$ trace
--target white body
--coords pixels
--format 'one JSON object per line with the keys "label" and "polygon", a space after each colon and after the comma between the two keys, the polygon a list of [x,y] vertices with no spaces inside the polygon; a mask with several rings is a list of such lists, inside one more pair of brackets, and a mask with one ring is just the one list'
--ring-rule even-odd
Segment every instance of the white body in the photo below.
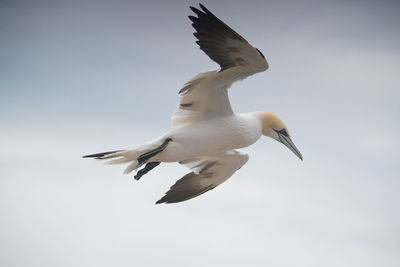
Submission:
{"label": "white body", "polygon": [[179,162],[189,158],[212,155],[224,151],[242,148],[246,147],[256,142],[260,137],[262,133],[262,124],[254,112],[247,114],[233,114],[229,116],[197,122],[197,123],[186,125],[179,128],[173,128],[152,143],[159,146],[166,138],[171,138],[172,140],[165,149],[154,157],[154,161],[167,162]]}

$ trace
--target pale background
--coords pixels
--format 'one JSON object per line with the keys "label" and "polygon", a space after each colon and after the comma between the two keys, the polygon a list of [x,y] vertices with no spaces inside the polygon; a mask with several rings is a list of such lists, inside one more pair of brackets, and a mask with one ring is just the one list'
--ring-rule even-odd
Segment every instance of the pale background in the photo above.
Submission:
{"label": "pale background", "polygon": [[281,144],[266,138],[245,150],[250,154],[250,161],[223,185],[195,199],[175,205],[158,205],[154,204],[174,182],[188,171],[177,164],[164,164],[142,178],[140,183],[122,174],[123,166],[105,166],[80,157],[85,154],[133,147],[159,135],[169,127],[169,118],[177,103],[177,94],[182,84],[199,72],[217,67],[196,46],[188,16],[194,1],[34,1],[0,0],[0,266],[46,267],[95,266],[226,266],[382,267],[400,266],[399,163],[400,153],[399,126],[400,104],[400,1],[281,1],[202,1],[206,6],[265,54],[271,69],[235,85],[231,91],[231,102],[237,113],[261,110],[276,112],[287,121],[296,144],[305,157],[303,163]]}

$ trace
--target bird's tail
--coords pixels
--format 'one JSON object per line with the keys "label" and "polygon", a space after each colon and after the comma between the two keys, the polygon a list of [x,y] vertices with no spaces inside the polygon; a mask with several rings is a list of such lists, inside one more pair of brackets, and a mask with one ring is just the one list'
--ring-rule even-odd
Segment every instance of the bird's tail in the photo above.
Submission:
{"label": "bird's tail", "polygon": [[93,158],[97,160],[101,161],[105,164],[113,165],[114,164],[125,164],[129,163],[123,174],[127,174],[135,170],[141,166],[137,159],[140,155],[142,153],[138,150],[134,149],[130,150],[121,150],[105,152],[99,153],[83,156],[83,158]]}
{"label": "bird's tail", "polygon": [[121,150],[105,152],[99,153],[83,156],[83,158],[93,158],[97,160],[102,161],[106,164],[129,164],[124,171],[124,174],[127,174],[137,169],[144,164],[150,162],[153,157],[164,150],[168,143],[173,140],[169,138],[163,140],[163,139],[151,142],[137,147],[133,149],[127,150]]}

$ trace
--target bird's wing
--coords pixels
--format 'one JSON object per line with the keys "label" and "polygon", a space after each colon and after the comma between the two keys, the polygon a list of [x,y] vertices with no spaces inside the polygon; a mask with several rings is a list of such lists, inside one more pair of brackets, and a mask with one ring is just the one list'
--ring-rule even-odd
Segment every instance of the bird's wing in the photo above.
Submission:
{"label": "bird's wing", "polygon": [[264,71],[268,68],[268,64],[261,52],[252,46],[242,37],[214,15],[200,3],[201,10],[193,7],[190,7],[197,16],[189,16],[196,31],[194,34],[198,40],[197,43],[200,47],[209,57],[220,65],[221,70],[201,73],[185,84],[179,92],[180,98],[179,106],[172,117],[172,127],[178,127],[198,121],[233,114],[229,99],[227,90],[234,82],[245,78],[258,72]]}
{"label": "bird's wing", "polygon": [[246,163],[249,157],[246,153],[234,150],[230,150],[211,156],[195,158],[183,161],[181,163],[193,171],[187,174],[183,178],[179,179],[161,199],[156,202],[156,204],[165,203],[175,203],[185,201],[200,195],[214,188],[228,179],[240,168]]}
{"label": "bird's wing", "polygon": [[202,73],[196,76],[184,85],[182,89],[179,92],[180,100],[177,108],[172,116],[171,120],[172,127],[179,127],[199,121],[218,117],[232,115],[233,113],[229,100],[227,89],[230,85],[230,83],[225,84],[220,81],[216,83],[217,75],[220,74],[216,71],[209,71],[211,72]]}
{"label": "bird's wing", "polygon": [[222,71],[237,66],[247,67],[253,69],[253,73],[264,71],[269,67],[263,55],[259,50],[249,44],[244,38],[223,22],[201,4],[199,4],[202,11],[194,7],[190,7],[191,9],[197,16],[189,16],[189,19],[193,22],[192,25],[196,31],[194,34],[198,41],[196,42],[205,53],[214,61],[220,65]]}

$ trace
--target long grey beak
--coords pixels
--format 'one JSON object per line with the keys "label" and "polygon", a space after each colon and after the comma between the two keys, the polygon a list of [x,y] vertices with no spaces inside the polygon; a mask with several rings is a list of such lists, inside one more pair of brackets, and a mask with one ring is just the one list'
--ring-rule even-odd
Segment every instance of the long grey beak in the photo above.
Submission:
{"label": "long grey beak", "polygon": [[298,157],[302,160],[303,160],[302,154],[300,152],[294,144],[290,137],[282,134],[278,133],[280,141],[286,146]]}

